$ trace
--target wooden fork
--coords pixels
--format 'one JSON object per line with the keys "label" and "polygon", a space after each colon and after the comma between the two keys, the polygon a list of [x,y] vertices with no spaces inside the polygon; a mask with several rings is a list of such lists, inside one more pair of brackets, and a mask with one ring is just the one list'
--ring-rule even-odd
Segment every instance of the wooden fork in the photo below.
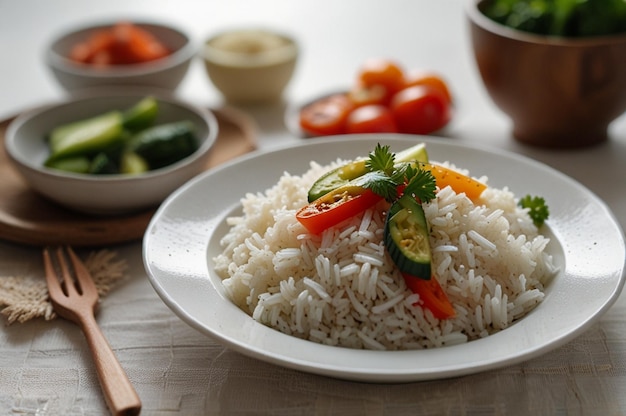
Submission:
{"label": "wooden fork", "polygon": [[[115,415],[139,415],[141,408],[141,403],[137,394],[98,325],[94,315],[99,298],[96,287],[87,269],[71,248],[57,247],[55,256],[52,248],[44,248],[43,255],[49,295],[55,310],[60,316],[74,322],[81,327],[91,351],[101,386],[109,409]],[[72,267],[68,266],[67,258],[69,258]]]}

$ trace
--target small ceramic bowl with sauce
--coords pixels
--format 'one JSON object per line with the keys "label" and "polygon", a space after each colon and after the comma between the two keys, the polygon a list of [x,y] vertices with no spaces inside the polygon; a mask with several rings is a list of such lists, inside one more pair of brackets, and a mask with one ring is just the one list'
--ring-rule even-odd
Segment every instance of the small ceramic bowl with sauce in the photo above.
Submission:
{"label": "small ceramic bowl with sauce", "polygon": [[206,40],[201,51],[201,56],[208,76],[213,85],[217,88],[227,101],[234,103],[262,103],[279,101],[295,70],[299,49],[294,37],[268,29],[233,29],[215,34]]}

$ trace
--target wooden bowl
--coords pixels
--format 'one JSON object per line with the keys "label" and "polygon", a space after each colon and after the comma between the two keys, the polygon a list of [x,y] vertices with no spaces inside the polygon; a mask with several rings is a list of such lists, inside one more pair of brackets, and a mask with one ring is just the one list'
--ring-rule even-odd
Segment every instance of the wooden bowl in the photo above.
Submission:
{"label": "wooden bowl", "polygon": [[468,0],[466,12],[470,27],[471,39],[475,60],[487,92],[498,107],[513,120],[513,137],[522,142],[543,147],[566,148],[588,146],[608,140],[608,125],[626,111],[626,34],[581,38],[567,38],[536,35],[508,28],[491,20],[481,12],[481,5],[485,5],[485,0]]}

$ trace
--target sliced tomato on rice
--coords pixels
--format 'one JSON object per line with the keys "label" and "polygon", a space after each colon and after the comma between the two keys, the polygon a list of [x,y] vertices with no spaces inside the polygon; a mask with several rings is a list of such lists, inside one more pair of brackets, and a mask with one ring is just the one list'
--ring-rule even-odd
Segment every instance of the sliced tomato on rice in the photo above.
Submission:
{"label": "sliced tomato on rice", "polygon": [[427,280],[403,273],[404,280],[407,285],[413,292],[418,294],[420,298],[421,307],[422,306],[428,309],[432,312],[433,316],[439,319],[446,319],[454,317],[456,313],[452,304],[441,286],[436,279],[432,277]]}
{"label": "sliced tomato on rice", "polygon": [[296,219],[310,232],[314,234],[320,234],[325,230],[335,225],[364,211],[380,202],[383,198],[372,191],[358,186],[350,185],[344,185],[322,196],[300,209],[296,214]]}

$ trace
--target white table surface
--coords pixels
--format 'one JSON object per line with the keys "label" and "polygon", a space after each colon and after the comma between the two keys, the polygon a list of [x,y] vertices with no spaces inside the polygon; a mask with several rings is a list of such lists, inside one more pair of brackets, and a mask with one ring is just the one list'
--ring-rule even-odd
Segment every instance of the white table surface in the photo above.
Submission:
{"label": "white table surface", "polygon": [[[606,202],[623,228],[626,220],[626,115],[611,124],[611,139],[602,145],[578,150],[547,150],[524,146],[511,139],[509,120],[493,105],[483,88],[472,57],[462,0],[413,0],[219,1],[110,0],[103,2],[70,1],[0,0],[0,119],[6,119],[26,109],[65,96],[42,63],[43,49],[54,33],[87,20],[111,17],[155,17],[184,26],[198,42],[211,33],[227,27],[250,25],[275,27],[292,33],[299,39],[302,51],[296,72],[281,105],[242,108],[258,121],[258,144],[261,149],[302,141],[288,133],[283,122],[284,106],[351,83],[358,65],[372,56],[391,57],[407,66],[434,69],[449,79],[459,110],[446,135],[460,143],[488,146],[524,154],[558,169],[582,183]],[[392,385],[355,383],[300,373],[251,359],[226,348],[183,323],[163,303],[149,284],[141,259],[140,242],[114,248],[130,262],[129,279],[102,301],[98,320],[142,400],[144,415],[252,415],[346,415],[412,414],[485,415],[490,414],[615,415],[626,413],[626,295],[622,295],[595,326],[572,342],[532,361],[488,372],[453,379]],[[0,327],[0,415],[96,415],[108,414],[83,337],[75,325],[62,320],[50,322],[40,320]],[[0,240],[0,276],[40,273],[40,251]],[[200,62],[195,62],[177,92],[180,97],[200,105],[221,105],[220,96],[208,81]]]}

